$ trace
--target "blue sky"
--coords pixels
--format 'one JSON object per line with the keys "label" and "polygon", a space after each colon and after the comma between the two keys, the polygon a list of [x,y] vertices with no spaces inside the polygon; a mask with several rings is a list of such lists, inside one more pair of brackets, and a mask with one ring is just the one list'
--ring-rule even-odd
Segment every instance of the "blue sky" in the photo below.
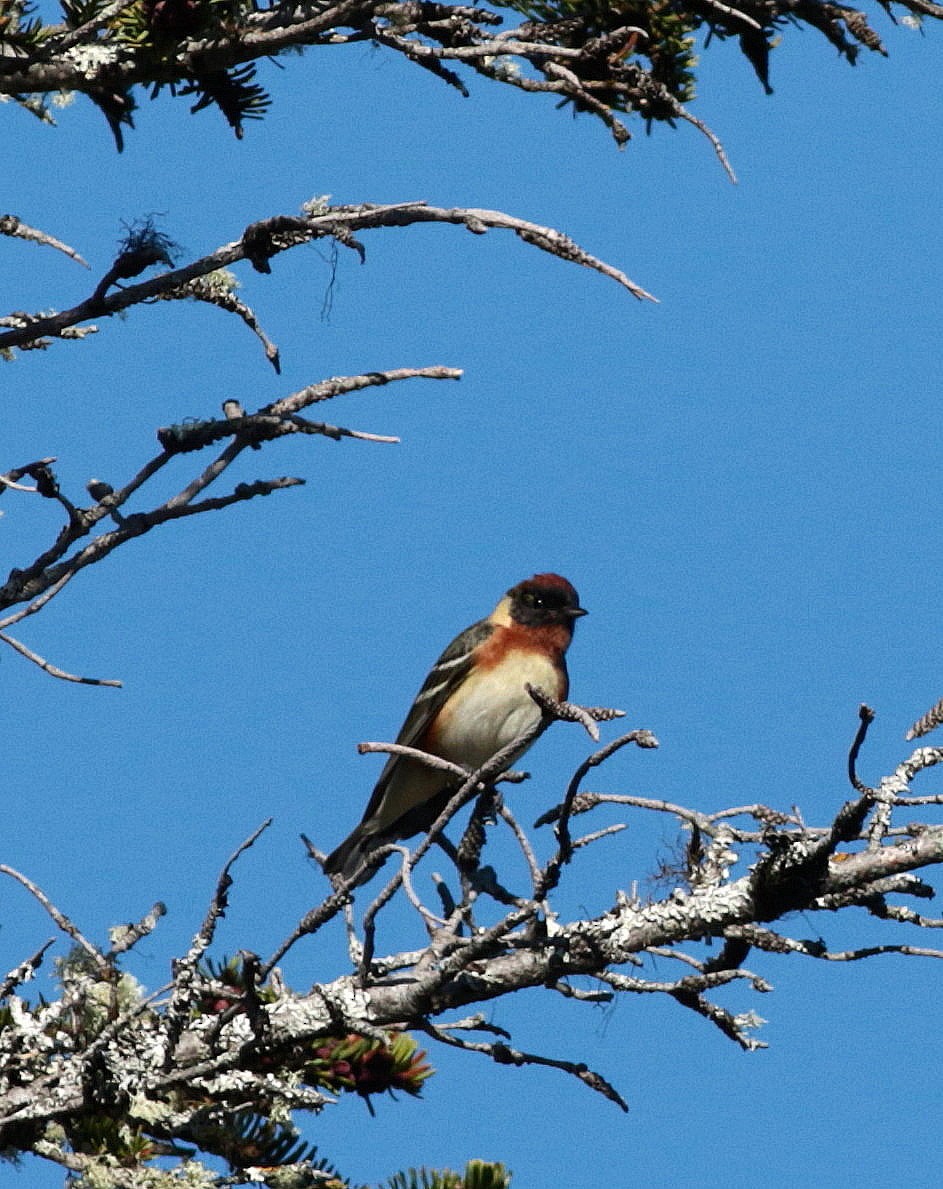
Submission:
{"label": "blue sky", "polygon": [[[347,396],[325,414],[343,425],[401,436],[400,446],[292,439],[245,459],[238,478],[298,473],[308,486],[155,533],[81,575],[20,636],[62,668],[125,681],[121,692],[56,683],[9,651],[0,657],[5,709],[6,862],[29,875],[94,938],[164,899],[169,915],[136,953],[134,973],[157,988],[199,924],[222,862],[265,816],[276,823],[241,864],[217,952],[271,951],[325,887],[304,860],[299,832],[331,847],[358,819],[382,761],[355,754],[358,740],[391,738],[437,651],[519,579],[544,568],[567,574],[588,610],[569,656],[574,699],[620,706],[662,740],[659,752],[624,752],[593,777],[592,788],[668,797],[707,810],[758,799],[825,822],[846,796],[845,760],[861,700],[879,711],[861,763],[874,781],[907,754],[902,733],[941,693],[938,341],[941,315],[939,30],[896,29],[877,15],[892,55],[848,68],[819,37],[790,29],[773,62],[774,97],[766,98],[731,43],[705,51],[696,113],[721,135],[740,180],[731,186],[706,142],[690,128],[641,130],[622,154],[594,121],[474,79],[470,101],[388,53],[360,47],[262,68],[275,105],[237,144],[220,118],[167,102],[145,104],[119,158],[101,116],[84,103],[63,110],[57,131],[7,107],[4,208],[74,245],[102,275],[126,221],[152,212],[190,258],[237,237],[251,219],[293,211],[307,198],[493,207],[561,229],[659,296],[659,306],[642,305],[602,277],[546,257],[509,236],[435,227],[366,235],[367,264],[342,253],[329,319],[320,315],[331,268],[323,248],[281,255],[267,278],[239,269],[244,295],[281,349],[283,374],[276,378],[251,335],[217,310],[156,305],[103,325],[97,337],[24,356],[1,371],[7,402],[0,469],[52,454],[65,492],[79,497],[88,478],[124,481],[155,451],[156,426],[215,413],[228,396],[253,408],[329,375],[435,363],[465,368],[461,384],[414,382]],[[748,1055],[672,1002],[624,1000],[608,1010],[523,994],[492,1009],[520,1045],[598,1067],[630,1101],[627,1117],[559,1072],[497,1069],[482,1058],[433,1050],[437,1074],[421,1102],[342,1102],[305,1131],[351,1177],[370,1182],[408,1165],[460,1166],[473,1156],[506,1161],[520,1189],[563,1183],[662,1186],[933,1185],[941,1158],[939,964],[887,957],[849,966],[768,959],[753,963],[777,988],[765,998],[732,990],[722,1002],[763,1015],[769,1050]],[[573,867],[559,896],[564,914],[598,912],[635,880],[645,889],[677,838],[670,822],[609,813],[630,827]],[[0,308],[63,308],[91,292],[90,274],[49,250],[5,240]],[[589,742],[564,725],[543,738],[526,763],[535,779],[509,796],[527,822],[555,799]],[[6,494],[0,531],[5,568],[30,561],[59,527],[53,504]],[[40,909],[11,882],[0,889],[0,969],[10,969],[52,932]],[[344,970],[340,936],[297,946],[284,970],[299,989]],[[825,936],[833,948],[896,937],[852,917],[793,921],[797,936]],[[32,1165],[0,1182],[46,1189],[60,1174]],[[389,949],[414,927],[391,920]]]}

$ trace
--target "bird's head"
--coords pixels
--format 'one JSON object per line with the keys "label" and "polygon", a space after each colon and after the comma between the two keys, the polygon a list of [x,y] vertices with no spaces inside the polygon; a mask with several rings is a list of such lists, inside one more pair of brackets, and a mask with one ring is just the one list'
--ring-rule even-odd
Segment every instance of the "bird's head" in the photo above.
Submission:
{"label": "bird's head", "polygon": [[578,594],[568,580],[554,573],[542,573],[523,581],[507,591],[508,610],[511,620],[525,626],[540,626],[564,623],[572,629],[575,619],[587,613],[580,607]]}

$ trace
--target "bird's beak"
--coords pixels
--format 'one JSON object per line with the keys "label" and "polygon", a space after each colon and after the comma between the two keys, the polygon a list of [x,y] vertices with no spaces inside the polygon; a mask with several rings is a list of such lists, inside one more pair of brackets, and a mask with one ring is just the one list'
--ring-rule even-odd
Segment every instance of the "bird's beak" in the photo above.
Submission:
{"label": "bird's beak", "polygon": [[589,613],[586,610],[580,607],[573,608],[569,608],[567,613],[573,618],[579,618]]}

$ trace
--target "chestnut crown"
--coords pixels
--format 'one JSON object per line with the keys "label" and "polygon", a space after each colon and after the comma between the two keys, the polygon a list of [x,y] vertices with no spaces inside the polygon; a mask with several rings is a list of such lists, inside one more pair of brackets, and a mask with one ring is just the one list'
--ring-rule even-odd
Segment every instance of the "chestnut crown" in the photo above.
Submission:
{"label": "chestnut crown", "polygon": [[574,587],[565,578],[553,573],[537,574],[507,591],[510,602],[510,615],[514,621],[527,626],[566,624],[572,626],[575,619],[587,613],[579,604],[579,597]]}

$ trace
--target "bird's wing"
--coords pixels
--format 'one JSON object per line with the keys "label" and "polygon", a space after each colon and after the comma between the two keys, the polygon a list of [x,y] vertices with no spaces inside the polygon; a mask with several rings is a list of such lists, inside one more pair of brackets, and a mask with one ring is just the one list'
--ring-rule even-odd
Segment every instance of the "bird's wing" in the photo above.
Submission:
{"label": "bird's wing", "polygon": [[[486,619],[478,622],[465,630],[450,643],[435,663],[418,693],[396,739],[397,743],[406,746],[421,747],[424,733],[439,711],[463,681],[472,668],[474,650],[489,637],[496,628]],[[392,776],[401,757],[391,755],[382,771],[361,821],[367,822],[379,808]]]}
{"label": "bird's wing", "polygon": [[494,632],[494,625],[487,620],[482,620],[468,628],[452,641],[436,661],[415,699],[408,715],[395,741],[406,746],[415,746],[422,737],[427,727],[444,704],[464,680],[472,666],[474,651]]}

